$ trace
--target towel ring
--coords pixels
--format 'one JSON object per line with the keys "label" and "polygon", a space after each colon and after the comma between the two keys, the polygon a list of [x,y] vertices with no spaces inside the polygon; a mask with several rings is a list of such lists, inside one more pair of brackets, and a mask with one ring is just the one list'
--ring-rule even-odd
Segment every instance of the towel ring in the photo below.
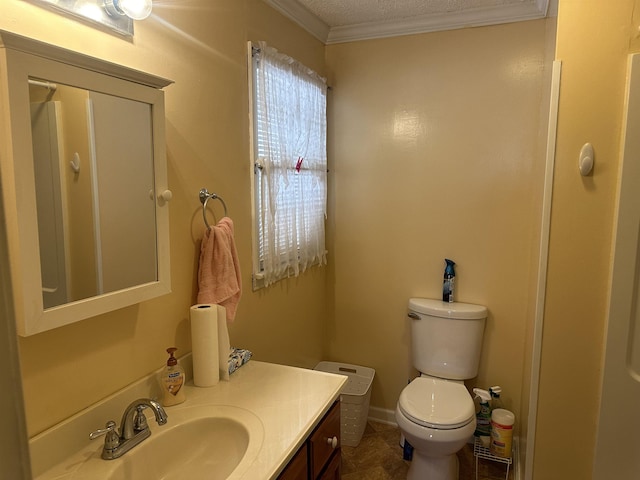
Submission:
{"label": "towel ring", "polygon": [[203,219],[206,226],[209,230],[211,228],[207,220],[206,214],[206,210],[207,204],[210,199],[215,199],[219,200],[222,204],[224,209],[224,216],[228,216],[227,207],[224,201],[221,197],[214,193],[210,193],[206,188],[202,188],[199,193],[200,200],[203,205]]}

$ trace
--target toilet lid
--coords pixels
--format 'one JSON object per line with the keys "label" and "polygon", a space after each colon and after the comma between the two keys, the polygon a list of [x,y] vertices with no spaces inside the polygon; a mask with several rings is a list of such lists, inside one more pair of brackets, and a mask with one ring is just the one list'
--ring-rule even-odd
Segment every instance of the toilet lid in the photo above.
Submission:
{"label": "toilet lid", "polygon": [[471,422],[475,414],[475,409],[473,401],[464,384],[433,378],[419,377],[414,380],[401,392],[398,405],[402,413],[413,422],[426,427],[438,429],[453,429],[461,427]]}

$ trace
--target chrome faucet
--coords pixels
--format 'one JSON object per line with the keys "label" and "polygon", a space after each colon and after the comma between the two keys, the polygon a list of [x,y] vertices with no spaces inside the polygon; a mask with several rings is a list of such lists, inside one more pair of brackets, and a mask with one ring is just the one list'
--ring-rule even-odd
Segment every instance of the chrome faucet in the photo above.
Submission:
{"label": "chrome faucet", "polygon": [[151,408],[154,413],[156,422],[160,425],[167,424],[167,413],[159,402],[146,398],[141,398],[133,402],[126,408],[122,418],[119,435],[116,429],[116,425],[114,421],[107,422],[104,429],[100,429],[92,432],[89,437],[93,440],[105,434],[105,444],[102,453],[102,458],[108,460],[118,458],[150,436],[151,432],[148,426],[144,411],[147,407]]}

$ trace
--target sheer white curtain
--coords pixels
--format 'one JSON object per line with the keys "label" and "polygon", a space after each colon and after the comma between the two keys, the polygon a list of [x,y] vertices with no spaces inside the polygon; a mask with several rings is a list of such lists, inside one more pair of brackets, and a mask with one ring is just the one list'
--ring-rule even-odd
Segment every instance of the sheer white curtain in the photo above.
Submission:
{"label": "sheer white curtain", "polygon": [[326,83],[320,76],[300,63],[261,42],[254,56],[254,128],[256,159],[256,207],[258,239],[259,274],[263,277],[265,286],[290,275],[298,275],[311,265],[326,263],[325,236],[327,159],[326,154]]}

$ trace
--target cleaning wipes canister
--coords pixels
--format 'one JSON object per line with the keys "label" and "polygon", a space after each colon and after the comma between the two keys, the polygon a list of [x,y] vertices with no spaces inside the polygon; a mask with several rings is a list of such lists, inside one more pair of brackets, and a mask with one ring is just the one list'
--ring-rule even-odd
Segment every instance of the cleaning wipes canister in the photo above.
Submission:
{"label": "cleaning wipes canister", "polygon": [[511,457],[511,451],[513,432],[513,428],[515,417],[513,413],[504,409],[494,409],[491,414],[491,437],[490,450],[493,455],[500,457],[507,458]]}

